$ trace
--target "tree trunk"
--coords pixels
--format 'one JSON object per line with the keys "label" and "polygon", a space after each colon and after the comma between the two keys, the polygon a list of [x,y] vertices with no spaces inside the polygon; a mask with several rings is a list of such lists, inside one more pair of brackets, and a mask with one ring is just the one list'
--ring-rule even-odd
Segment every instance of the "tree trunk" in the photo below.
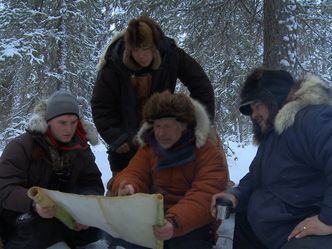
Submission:
{"label": "tree trunk", "polygon": [[296,54],[295,50],[296,46],[296,31],[297,27],[294,14],[296,7],[294,0],[279,1],[269,0],[264,0],[264,52],[263,63],[265,67],[280,69],[293,70],[296,62]]}

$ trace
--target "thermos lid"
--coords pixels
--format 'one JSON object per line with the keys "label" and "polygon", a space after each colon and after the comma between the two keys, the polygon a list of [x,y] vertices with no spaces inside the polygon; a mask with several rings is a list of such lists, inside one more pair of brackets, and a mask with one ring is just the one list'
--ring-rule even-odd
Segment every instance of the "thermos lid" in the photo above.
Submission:
{"label": "thermos lid", "polygon": [[232,202],[230,200],[220,197],[222,198],[217,198],[216,201],[216,205],[224,206],[228,206],[232,207]]}

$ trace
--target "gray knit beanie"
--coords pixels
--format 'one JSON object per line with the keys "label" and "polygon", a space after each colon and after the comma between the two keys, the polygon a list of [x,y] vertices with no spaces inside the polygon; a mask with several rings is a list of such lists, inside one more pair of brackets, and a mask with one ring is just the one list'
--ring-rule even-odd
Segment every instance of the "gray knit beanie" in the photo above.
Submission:
{"label": "gray knit beanie", "polygon": [[45,114],[45,118],[47,122],[48,121],[61,115],[68,114],[73,114],[79,117],[79,108],[78,103],[76,98],[68,92],[64,90],[59,90],[52,94],[50,98],[49,98],[47,102],[47,106]]}

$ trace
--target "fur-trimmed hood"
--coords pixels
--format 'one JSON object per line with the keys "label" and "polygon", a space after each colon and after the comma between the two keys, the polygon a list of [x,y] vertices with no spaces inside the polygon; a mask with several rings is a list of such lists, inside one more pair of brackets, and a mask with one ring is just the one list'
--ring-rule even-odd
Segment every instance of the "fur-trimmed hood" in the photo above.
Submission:
{"label": "fur-trimmed hood", "polygon": [[150,18],[146,16],[141,16],[136,19],[133,19],[129,21],[127,28],[122,31],[114,36],[110,44],[108,44],[102,54],[97,67],[97,71],[101,70],[105,64],[107,60],[114,60],[116,64],[123,63],[129,70],[136,71],[142,69],[142,66],[134,60],[131,53],[132,49],[137,47],[144,48],[151,48],[153,55],[153,59],[149,67],[154,70],[156,70],[161,66],[162,58],[160,50],[164,41],[165,36],[161,28],[155,21]]}
{"label": "fur-trimmed hood", "polygon": [[106,59],[105,58],[107,54],[109,49],[119,40],[124,38],[125,30],[122,31],[118,33],[112,38],[111,42],[108,43],[105,47],[99,59],[98,63],[96,67],[97,71],[99,71],[103,68],[106,63]]}
{"label": "fur-trimmed hood", "polygon": [[275,130],[279,135],[288,128],[294,124],[295,117],[298,112],[305,107],[309,105],[328,104],[332,104],[332,90],[327,83],[317,76],[310,74],[306,74],[300,82],[300,88],[291,96],[289,96],[292,100],[284,105],[279,111],[276,116],[274,123]]}
{"label": "fur-trimmed hood", "polygon": [[[48,126],[47,122],[45,118],[45,113],[47,105],[47,100],[42,100],[41,102],[36,105],[33,111],[33,113],[28,123],[28,130],[34,132],[38,132],[44,134],[45,134],[48,128]],[[91,145],[95,145],[98,144],[98,133],[93,124],[86,121],[81,117],[80,116],[80,120],[84,129],[86,133],[87,138]]]}
{"label": "fur-trimmed hood", "polygon": [[[202,104],[201,104],[197,101],[191,98],[190,99],[194,107],[196,124],[195,128],[196,148],[200,148],[205,145],[206,142],[208,138],[210,129],[210,123],[208,115],[205,109]],[[144,145],[145,144],[143,140],[142,136],[144,132],[152,128],[152,124],[147,123],[149,122],[144,122],[138,132],[136,138],[140,145]]]}
{"label": "fur-trimmed hood", "polygon": [[[97,72],[101,70],[105,65],[108,60],[112,60],[119,64],[118,66],[122,64],[131,70],[136,71],[142,68],[136,63],[132,57],[130,52],[125,46],[125,36],[126,30],[123,30],[115,35],[111,41],[111,42],[107,44],[102,53],[99,59],[97,66],[96,65]],[[159,51],[157,47],[153,47],[153,60],[150,66],[153,70],[157,70],[161,63],[162,59]]]}

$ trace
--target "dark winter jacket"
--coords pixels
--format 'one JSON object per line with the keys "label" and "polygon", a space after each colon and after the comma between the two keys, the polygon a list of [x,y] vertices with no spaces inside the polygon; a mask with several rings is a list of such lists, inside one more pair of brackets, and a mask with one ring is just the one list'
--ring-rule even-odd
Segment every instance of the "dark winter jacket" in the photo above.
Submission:
{"label": "dark winter jacket", "polygon": [[[161,167],[161,158],[153,148],[152,144],[142,138],[145,133],[151,130],[152,125],[145,122],[142,126],[138,134],[139,139],[141,146],[136,154],[130,162],[127,168],[117,174],[113,181],[112,188],[112,194],[116,194],[120,184],[124,179],[128,184],[132,184],[136,192],[151,193],[159,193],[163,194],[164,200],[165,218],[174,224],[174,237],[181,236],[210,223],[214,220],[211,215],[210,210],[210,206],[212,195],[225,190],[228,182],[228,175],[227,166],[225,163],[224,153],[220,153],[217,147],[207,140],[209,131],[209,122],[208,117],[202,106],[197,102],[193,102],[195,107],[195,114],[197,123],[194,134],[195,140],[194,157],[181,164],[180,156],[177,161],[177,165],[173,165],[168,167]],[[179,147],[183,148],[183,144]]]}
{"label": "dark winter jacket", "polygon": [[[14,139],[7,145],[2,154],[0,160],[0,210],[4,210],[19,214],[28,212],[32,210],[32,200],[27,196],[27,192],[30,187],[36,186],[58,190],[55,186],[59,186],[61,191],[79,194],[87,194],[104,195],[104,188],[101,178],[101,174],[95,162],[95,158],[89,146],[81,149],[67,151],[67,152],[51,149],[50,143],[46,139],[47,124],[44,117],[44,111],[33,114],[29,122],[29,127],[27,132]],[[51,177],[57,161],[63,164],[68,164],[68,177],[63,179],[63,182],[56,181]],[[88,127],[86,123],[84,127],[91,141],[97,142],[97,133],[93,131],[92,126]],[[39,110],[46,110],[42,106]],[[44,105],[43,102],[40,106]]]}
{"label": "dark winter jacket", "polygon": [[[93,118],[98,131],[103,139],[108,143],[113,151],[125,140],[130,142],[138,130],[141,122],[139,115],[137,94],[129,78],[134,77],[137,72],[129,70],[122,62],[122,57],[124,48],[123,35],[119,35],[110,45],[102,57],[98,67],[98,76],[94,88],[91,102]],[[161,66],[156,70],[148,70],[152,77],[150,96],[155,92],[161,92],[168,89],[173,93],[178,79],[189,89],[191,96],[206,106],[211,120],[214,120],[214,95],[212,86],[206,74],[198,63],[175,44],[174,40],[164,37],[161,47],[159,49],[161,56]]]}
{"label": "dark winter jacket", "polygon": [[278,249],[287,242],[287,237],[299,222],[308,217],[316,215],[325,224],[332,225],[332,118],[331,93],[325,82],[312,75],[307,75],[302,82],[300,89],[294,93],[293,100],[283,106],[276,116],[274,129],[260,144],[256,155],[250,166],[249,172],[240,182],[234,192],[239,200],[238,212],[242,209],[247,211],[249,222],[258,237],[268,248]]}

